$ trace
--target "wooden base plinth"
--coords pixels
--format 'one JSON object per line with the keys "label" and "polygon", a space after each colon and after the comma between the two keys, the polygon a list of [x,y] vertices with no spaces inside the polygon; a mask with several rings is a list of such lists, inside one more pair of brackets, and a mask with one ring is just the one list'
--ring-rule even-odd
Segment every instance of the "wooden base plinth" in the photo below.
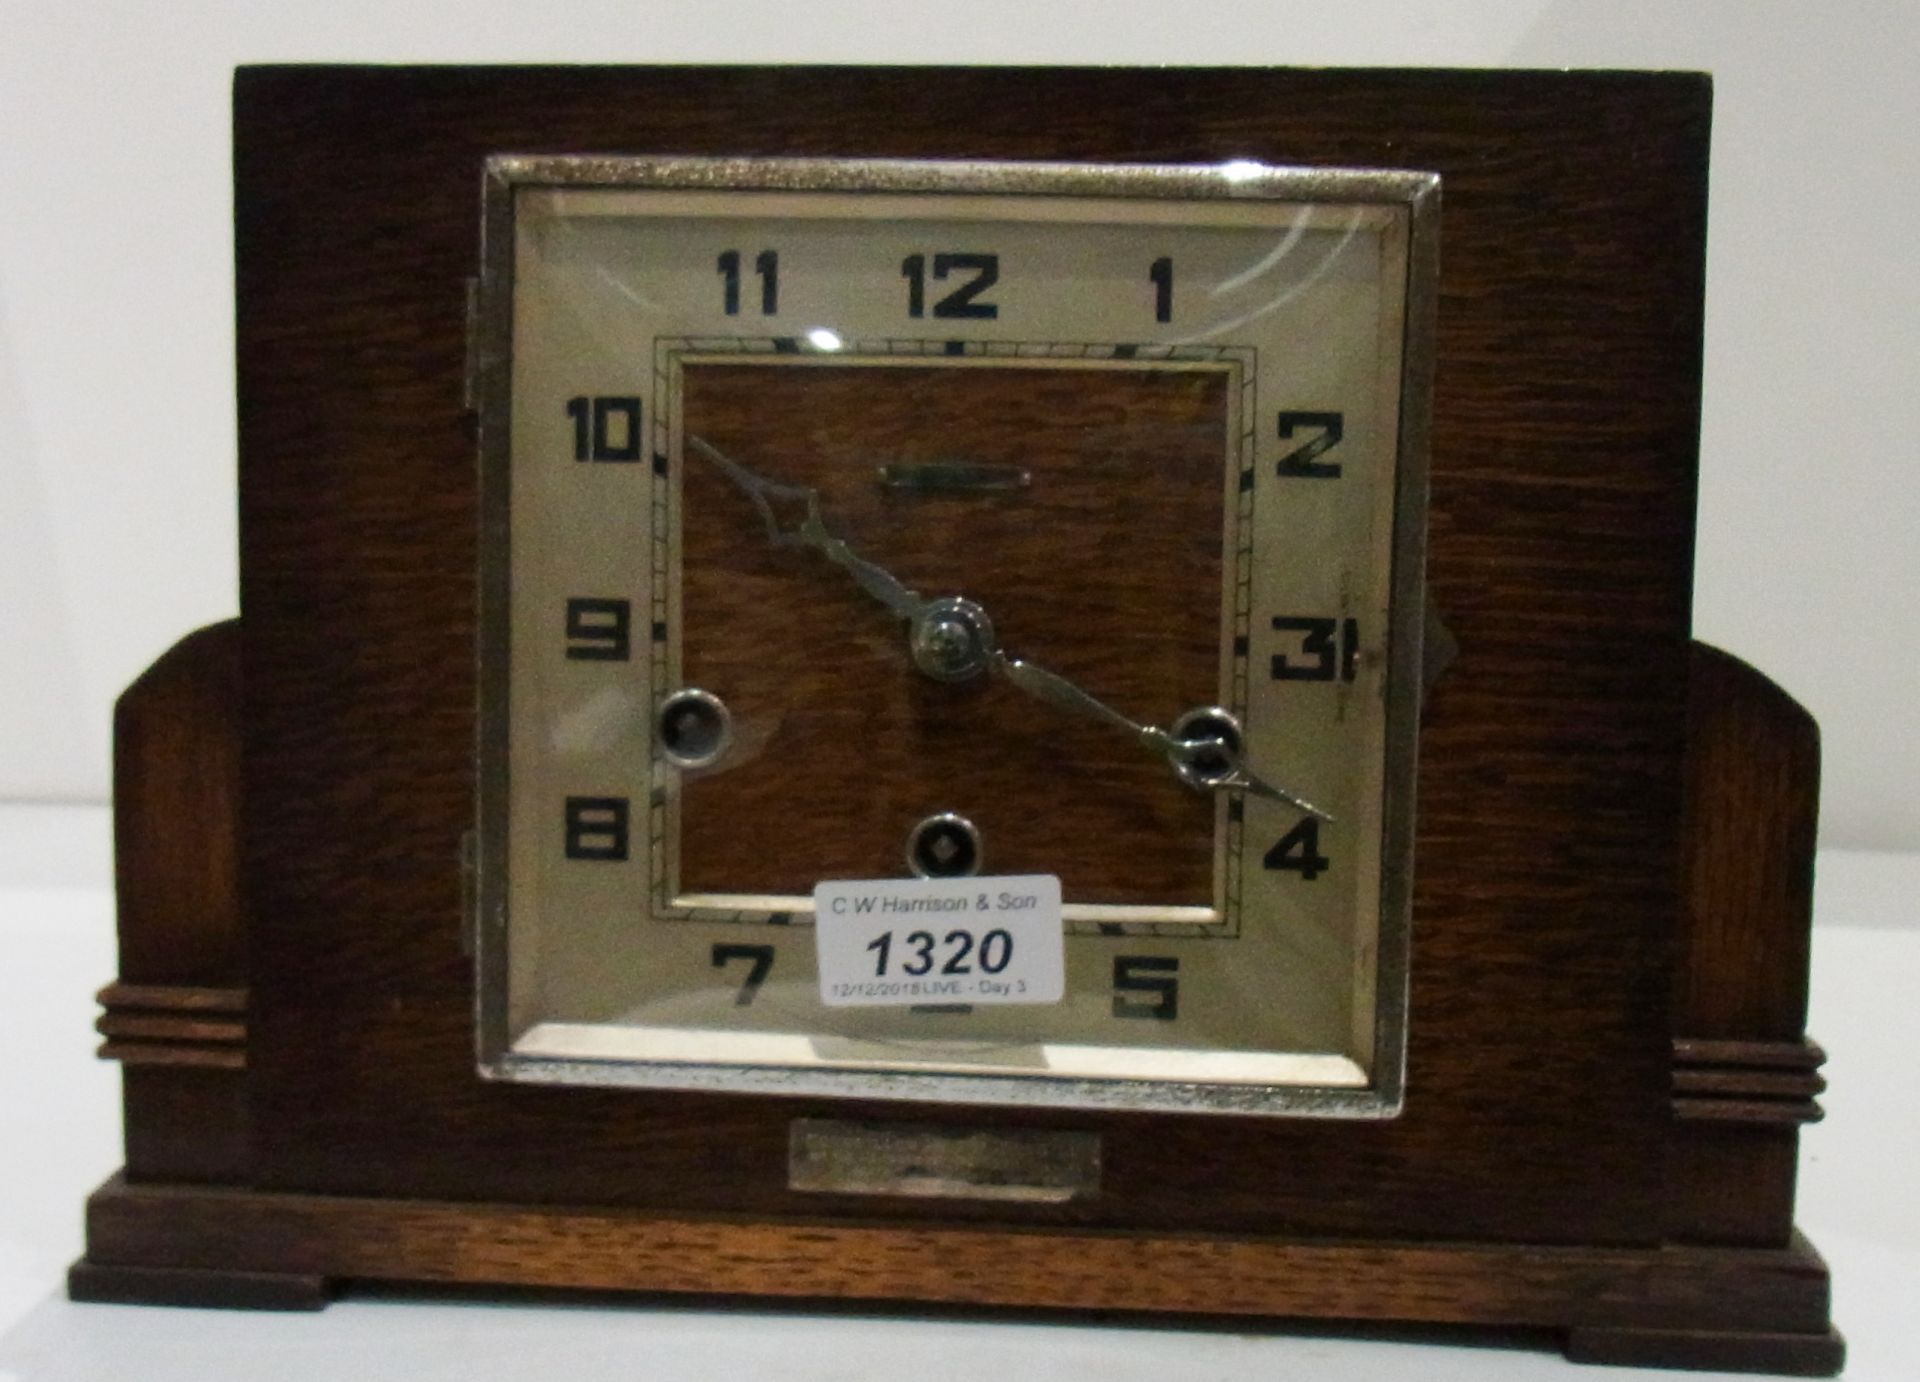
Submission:
{"label": "wooden base plinth", "polygon": [[857,1302],[898,1306],[985,1307],[1154,1315],[1434,1322],[1566,1329],[1570,1354],[1583,1359],[1817,1374],[1838,1371],[1843,1352],[1828,1323],[1828,1270],[1804,1239],[1785,1248],[1605,1247],[1331,1241],[882,1223],[754,1222],[621,1211],[277,1194],[205,1186],[129,1184],[116,1176],[87,1205],[88,1255],[72,1277],[75,1298],[312,1308],[323,1302],[326,1282],[357,1278],[420,1283],[527,1286]]}
{"label": "wooden base plinth", "polygon": [[1685,1330],[1581,1327],[1568,1330],[1565,1352],[1570,1361],[1610,1365],[1765,1373],[1815,1377],[1836,1376],[1845,1363],[1845,1342],[1840,1334],[1830,1328],[1820,1335],[1755,1331]]}
{"label": "wooden base plinth", "polygon": [[68,1272],[68,1297],[79,1302],[284,1311],[313,1311],[325,1308],[333,1294],[332,1283],[324,1277],[287,1273],[104,1264],[82,1258]]}

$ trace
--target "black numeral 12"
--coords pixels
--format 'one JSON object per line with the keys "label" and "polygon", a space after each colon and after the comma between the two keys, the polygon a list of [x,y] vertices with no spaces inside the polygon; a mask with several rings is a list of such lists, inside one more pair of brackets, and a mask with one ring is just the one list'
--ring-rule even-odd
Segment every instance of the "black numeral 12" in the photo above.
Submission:
{"label": "black numeral 12", "polygon": [[[741,256],[739,251],[730,249],[721,253],[717,260],[717,270],[723,280],[723,308],[726,315],[739,315],[741,306]],[[776,315],[778,310],[778,253],[770,249],[757,253],[754,262],[754,271],[761,279],[761,313],[768,316]]]}
{"label": "black numeral 12", "polygon": [[[950,275],[971,272],[973,277],[933,304],[932,315],[936,318],[998,318],[997,304],[980,300],[983,293],[998,282],[998,254],[980,253],[935,253],[932,263],[932,276],[935,281],[947,280]],[[915,253],[902,260],[901,273],[908,281],[908,313],[911,318],[926,316],[927,256]]]}

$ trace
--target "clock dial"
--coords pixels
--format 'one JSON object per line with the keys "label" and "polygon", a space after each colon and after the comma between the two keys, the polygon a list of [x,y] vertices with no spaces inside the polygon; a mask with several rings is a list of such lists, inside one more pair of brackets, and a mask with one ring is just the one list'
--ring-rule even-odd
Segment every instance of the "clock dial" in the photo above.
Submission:
{"label": "clock dial", "polygon": [[[555,159],[494,162],[484,311],[511,362],[512,398],[483,413],[487,480],[508,520],[488,536],[482,847],[506,862],[482,937],[486,1061],[505,1078],[1253,1111],[1391,1112],[1398,1099],[1419,590],[1421,341],[1429,181],[1418,175],[1133,169],[1100,181],[1061,167],[658,163]],[[829,1006],[822,1001],[812,906],[819,883],[914,876],[1057,877],[1065,983],[1059,1002]],[[933,931],[928,962],[968,964],[979,935]]]}

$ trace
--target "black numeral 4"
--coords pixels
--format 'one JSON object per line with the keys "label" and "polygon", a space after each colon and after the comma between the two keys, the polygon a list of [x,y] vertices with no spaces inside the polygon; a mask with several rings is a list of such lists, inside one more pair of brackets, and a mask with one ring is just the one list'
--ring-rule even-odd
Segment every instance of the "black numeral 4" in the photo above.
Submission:
{"label": "black numeral 4", "polygon": [[1320,852],[1319,830],[1320,820],[1309,816],[1303,818],[1266,851],[1263,860],[1264,867],[1270,870],[1295,871],[1306,881],[1312,881],[1330,867],[1331,860]]}

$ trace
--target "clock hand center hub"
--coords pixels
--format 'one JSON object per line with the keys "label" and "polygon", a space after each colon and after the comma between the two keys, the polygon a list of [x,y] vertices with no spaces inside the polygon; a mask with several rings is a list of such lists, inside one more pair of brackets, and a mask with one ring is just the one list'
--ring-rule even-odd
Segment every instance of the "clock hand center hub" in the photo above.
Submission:
{"label": "clock hand center hub", "polygon": [[996,651],[992,622],[984,609],[976,603],[956,596],[929,601],[913,618],[909,629],[909,647],[915,667],[932,679],[952,683],[968,680],[986,671]]}

